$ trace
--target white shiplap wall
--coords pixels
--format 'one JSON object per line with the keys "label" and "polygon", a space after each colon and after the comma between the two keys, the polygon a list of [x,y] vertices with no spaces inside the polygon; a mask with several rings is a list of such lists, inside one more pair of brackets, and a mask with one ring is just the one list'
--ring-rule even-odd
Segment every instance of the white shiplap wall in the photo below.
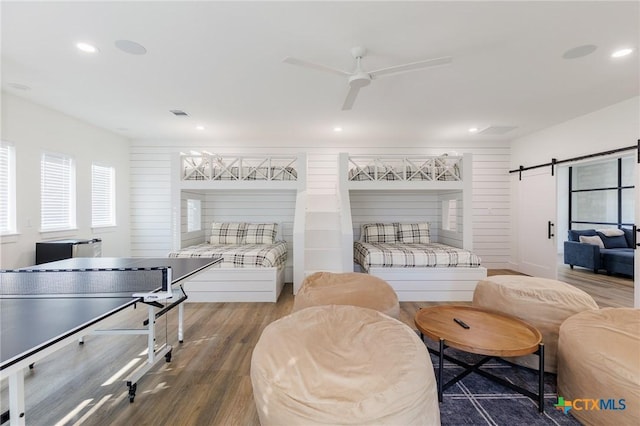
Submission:
{"label": "white shiplap wall", "polygon": [[202,207],[203,215],[203,221],[205,225],[205,240],[209,240],[211,232],[210,227],[213,222],[277,223],[278,229],[277,240],[283,240],[287,242],[288,252],[285,274],[285,282],[293,282],[293,222],[295,210],[296,194],[293,190],[253,191],[225,191],[206,191],[205,196],[205,201]]}
{"label": "white shiplap wall", "polygon": [[437,233],[440,226],[440,204],[437,193],[421,191],[390,191],[350,190],[350,197],[354,240],[360,240],[361,226],[367,223],[382,223],[403,222],[408,223],[429,222],[431,238],[436,242],[438,237]]}
{"label": "white shiplap wall", "polygon": [[169,147],[149,146],[139,146],[132,144],[130,156],[131,212],[130,220],[131,226],[131,254],[135,257],[166,257],[172,248],[172,233],[171,176],[171,153],[175,151]]}
{"label": "white shiplap wall", "polygon": [[[461,154],[468,152],[473,154],[473,232],[474,250],[483,260],[483,264],[488,268],[507,268],[510,261],[510,195],[509,178],[510,150],[507,142],[492,141],[477,141],[473,143],[429,144],[385,144],[395,148],[332,145],[328,144],[322,147],[274,146],[267,148],[258,144],[222,144],[216,145],[193,141],[132,141],[131,154],[131,190],[132,256],[164,256],[172,250],[171,221],[172,216],[171,195],[171,180],[179,178],[171,176],[171,159],[181,151],[196,150],[205,150],[216,153],[287,154],[306,152],[308,164],[307,188],[310,196],[317,194],[335,194],[338,174],[338,153],[345,152],[362,155],[373,154],[410,154],[415,153],[435,155],[455,151]],[[271,213],[263,209],[253,209],[256,217],[270,217]],[[227,207],[224,215],[234,216],[234,208]],[[236,213],[242,216],[242,207]],[[398,216],[399,221],[409,221]]]}

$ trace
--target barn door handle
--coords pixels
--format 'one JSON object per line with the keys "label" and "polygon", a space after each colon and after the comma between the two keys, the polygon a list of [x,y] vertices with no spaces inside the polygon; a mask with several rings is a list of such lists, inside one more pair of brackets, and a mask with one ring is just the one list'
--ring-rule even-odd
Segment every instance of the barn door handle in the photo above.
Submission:
{"label": "barn door handle", "polygon": [[640,247],[640,244],[638,243],[637,242],[637,233],[640,232],[640,229],[635,225],[633,225],[633,247],[635,251],[635,247]]}
{"label": "barn door handle", "polygon": [[552,239],[552,238],[554,235],[553,230],[554,224],[550,221],[548,221],[548,239]]}

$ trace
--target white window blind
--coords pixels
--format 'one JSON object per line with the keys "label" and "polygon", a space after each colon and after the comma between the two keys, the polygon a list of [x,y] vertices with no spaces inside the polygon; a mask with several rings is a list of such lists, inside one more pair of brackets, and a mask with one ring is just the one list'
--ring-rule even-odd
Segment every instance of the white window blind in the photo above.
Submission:
{"label": "white window blind", "polygon": [[115,214],[115,169],[111,167],[92,164],[92,227],[107,227],[116,225]]}
{"label": "white window blind", "polygon": [[17,232],[16,225],[15,181],[15,149],[12,145],[4,144],[0,144],[0,234],[12,234]]}
{"label": "white window blind", "polygon": [[41,231],[49,231],[71,229],[76,228],[75,205],[75,167],[74,160],[66,155],[50,153],[43,153],[41,159]]}
{"label": "white window blind", "polygon": [[200,231],[201,229],[201,201],[196,199],[187,199],[187,232]]}

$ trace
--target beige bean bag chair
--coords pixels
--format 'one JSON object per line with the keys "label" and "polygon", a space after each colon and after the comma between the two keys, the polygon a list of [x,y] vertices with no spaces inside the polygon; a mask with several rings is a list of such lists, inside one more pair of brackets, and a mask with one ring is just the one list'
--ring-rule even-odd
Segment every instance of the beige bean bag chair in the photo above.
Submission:
{"label": "beige bean bag chair", "polygon": [[[568,318],[561,326],[559,339],[557,384],[558,395],[576,405],[569,412],[583,424],[596,426],[609,425],[640,425],[640,309],[622,308],[605,308],[600,310],[585,311]],[[607,409],[593,410],[591,404],[575,399],[604,399],[610,404],[612,399],[615,405],[611,405]],[[623,411],[620,400],[624,400],[625,409]]]}
{"label": "beige bean bag chair", "polygon": [[375,310],[345,305],[325,305],[301,310],[275,321],[265,328],[253,352],[251,363],[251,378],[256,406],[262,426],[325,425],[440,425],[440,416],[434,371],[426,348],[414,331],[406,325]]}
{"label": "beige bean bag chair", "polygon": [[[474,292],[473,306],[489,309],[515,316],[527,322],[537,328],[542,334],[545,347],[545,372],[557,373],[557,347],[559,327],[567,318],[581,311],[598,309],[598,306],[591,296],[579,289],[564,282],[543,278],[514,275],[499,275],[489,277],[479,282]],[[523,357],[505,358],[512,363],[538,370],[538,355],[529,355]]]}
{"label": "beige bean bag chair", "polygon": [[385,281],[377,277],[362,273],[343,273],[317,272],[305,278],[294,300],[293,312],[309,307],[329,304],[358,306],[377,310],[395,318],[399,318],[399,304],[397,295],[391,286]]}

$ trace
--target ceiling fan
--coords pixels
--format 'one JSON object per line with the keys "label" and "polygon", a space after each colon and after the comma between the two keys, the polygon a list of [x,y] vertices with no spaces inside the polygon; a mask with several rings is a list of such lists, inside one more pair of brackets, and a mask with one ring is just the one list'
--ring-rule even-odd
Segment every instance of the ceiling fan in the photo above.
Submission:
{"label": "ceiling fan", "polygon": [[443,57],[419,61],[380,69],[368,72],[362,69],[361,62],[366,53],[366,48],[358,46],[351,49],[351,53],[356,61],[354,72],[349,72],[323,65],[310,62],[292,57],[286,57],[283,62],[308,68],[332,73],[348,78],[349,89],[341,110],[350,110],[352,107],[361,88],[369,85],[372,80],[382,77],[416,70],[448,64],[452,62],[452,57]]}

